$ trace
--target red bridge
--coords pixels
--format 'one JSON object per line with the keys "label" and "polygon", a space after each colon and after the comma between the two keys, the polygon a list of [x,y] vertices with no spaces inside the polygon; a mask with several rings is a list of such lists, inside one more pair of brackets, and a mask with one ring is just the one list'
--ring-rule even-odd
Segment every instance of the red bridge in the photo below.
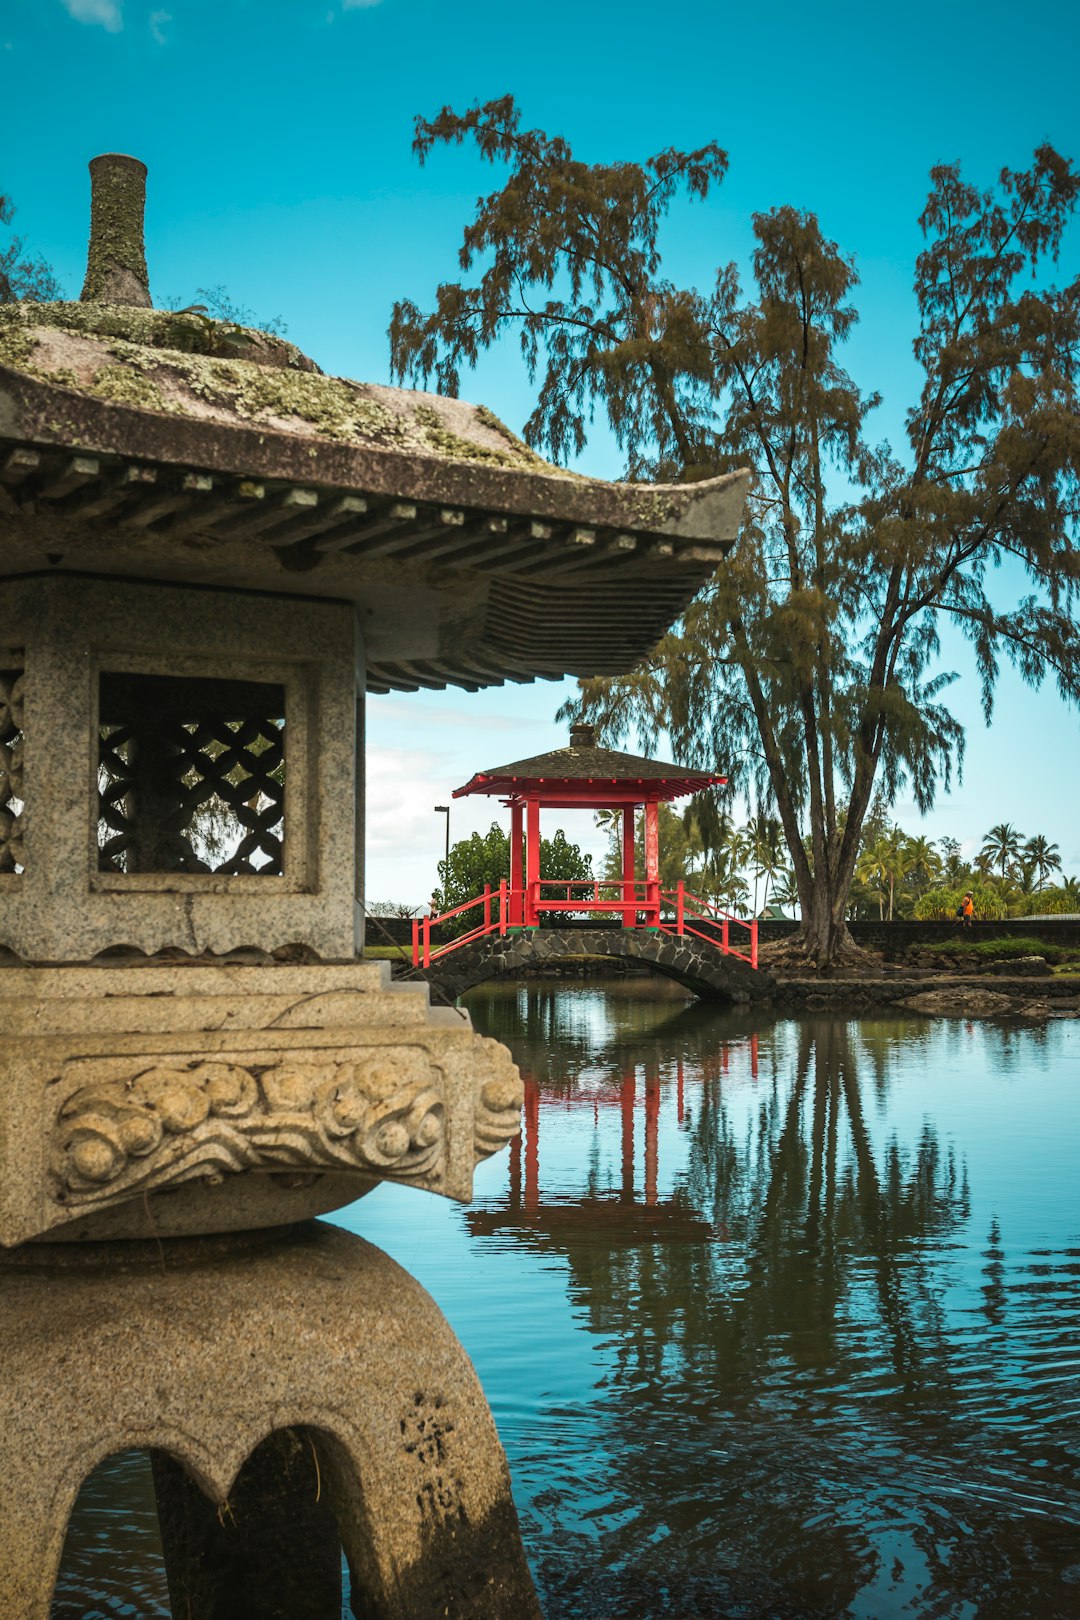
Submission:
{"label": "red bridge", "polygon": [[[427,968],[449,954],[496,933],[501,937],[537,928],[541,914],[574,914],[609,930],[608,914],[617,914],[620,927],[701,940],[723,955],[734,957],[756,970],[758,966],[758,928],[756,920],[747,921],[720,910],[687,890],[681,879],[673,890],[662,890],[658,881],[586,880],[547,880],[539,878],[523,889],[514,889],[504,880],[496,891],[488,885],[480,895],[444,913],[413,921],[413,966]],[[432,941],[433,932],[452,919],[469,916],[469,926],[452,938]]]}
{"label": "red bridge", "polygon": [[[683,880],[666,889],[660,882],[659,805],[725,783],[725,777],[596,747],[592,726],[572,726],[570,746],[477,774],[453,795],[497,795],[511,813],[509,878],[458,906],[413,923],[413,967],[434,974],[455,994],[494,974],[556,957],[587,954],[637,957],[680,981],[699,994],[742,1001],[767,993],[764,981],[751,990],[745,977],[758,969],[757,923],[724,912],[687,888]],[[620,811],[621,878],[547,879],[540,873],[540,811],[545,808]],[[644,810],[643,875],[639,877],[634,818],[639,807]],[[461,953],[458,963],[444,963],[454,953]]]}

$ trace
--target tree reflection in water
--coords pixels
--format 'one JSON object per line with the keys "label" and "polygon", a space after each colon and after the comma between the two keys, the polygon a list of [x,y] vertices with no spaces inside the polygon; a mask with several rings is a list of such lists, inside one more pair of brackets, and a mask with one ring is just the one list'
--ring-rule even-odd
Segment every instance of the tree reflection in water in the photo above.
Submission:
{"label": "tree reflection in water", "polygon": [[[945,1297],[964,1288],[971,1202],[965,1163],[927,1117],[907,1139],[887,1122],[893,1059],[928,1027],[905,1020],[848,1023],[828,1017],[768,1027],[694,1007],[662,1023],[643,1015],[636,1031],[561,1025],[557,997],[532,995],[521,1019],[511,1006],[485,1005],[483,1027],[511,1042],[526,1074],[525,1144],[512,1156],[508,1195],[465,1218],[475,1238],[518,1243],[566,1258],[571,1297],[603,1349],[604,1374],[585,1422],[592,1430],[533,1508],[560,1527],[537,1560],[550,1616],[785,1615],[1054,1616],[1080,1613],[1080,1588],[1069,1585],[1080,1507],[1075,1481],[1077,1378],[1067,1374],[1073,1415],[1067,1432],[1033,1396],[1026,1328],[1010,1347],[1010,1293],[1038,1288],[1026,1269],[1009,1282],[996,1219],[974,1285],[951,1312]],[[622,1177],[612,1186],[583,1119],[581,1191],[544,1198],[542,1164],[545,1116],[586,1093],[598,1124],[607,1110],[618,1114]],[[1051,1262],[1054,1337],[1076,1343],[1078,1267]],[[684,1145],[677,1172],[660,1186],[660,1097],[671,1092]],[[946,1064],[954,1032],[940,1027],[926,1054]],[[724,1076],[738,1056],[739,1085]]]}

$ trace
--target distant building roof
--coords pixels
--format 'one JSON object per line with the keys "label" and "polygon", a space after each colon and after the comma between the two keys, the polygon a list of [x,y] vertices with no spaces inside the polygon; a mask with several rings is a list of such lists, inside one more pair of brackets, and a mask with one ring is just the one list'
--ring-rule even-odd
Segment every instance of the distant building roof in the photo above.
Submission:
{"label": "distant building roof", "polygon": [[469,782],[454,791],[454,798],[475,794],[513,796],[542,788],[550,792],[561,785],[594,786],[601,792],[605,786],[640,785],[649,799],[672,800],[726,782],[725,776],[597,747],[592,726],[576,725],[571,728],[571,745],[477,773]]}

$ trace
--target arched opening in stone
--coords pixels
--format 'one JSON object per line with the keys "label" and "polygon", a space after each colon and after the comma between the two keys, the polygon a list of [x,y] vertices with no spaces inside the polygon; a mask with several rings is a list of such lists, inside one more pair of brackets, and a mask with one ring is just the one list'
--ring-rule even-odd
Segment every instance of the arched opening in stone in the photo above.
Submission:
{"label": "arched opening in stone", "polygon": [[51,1611],[51,1620],[115,1620],[118,1616],[138,1615],[140,1620],[170,1620],[170,1609],[150,1460],[144,1450],[124,1450],[107,1456],[84,1479],[68,1522]]}
{"label": "arched opening in stone", "polygon": [[[49,1620],[120,1620],[120,1616],[151,1620],[336,1620],[375,1620],[383,1610],[373,1590],[379,1584],[369,1561],[359,1481],[343,1447],[333,1437],[313,1428],[299,1426],[275,1431],[257,1445],[242,1466],[223,1504],[214,1503],[183,1463],[164,1450],[115,1452],[100,1462],[84,1480],[70,1516]],[[349,1570],[337,1516],[349,1516],[356,1574]]]}
{"label": "arched opening in stone", "polygon": [[320,1620],[354,1613],[348,1602],[348,1580],[343,1575],[342,1544],[320,1447],[324,1439],[311,1429],[296,1427],[275,1431],[258,1444],[245,1461],[222,1504],[211,1501],[183,1465],[162,1450],[150,1453],[172,1615],[197,1620]]}

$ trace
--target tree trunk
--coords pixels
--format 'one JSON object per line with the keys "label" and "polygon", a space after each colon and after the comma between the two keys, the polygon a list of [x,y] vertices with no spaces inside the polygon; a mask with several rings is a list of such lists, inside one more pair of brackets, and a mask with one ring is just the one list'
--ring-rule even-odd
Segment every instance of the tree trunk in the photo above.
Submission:
{"label": "tree trunk", "polygon": [[830,894],[827,885],[821,882],[814,882],[809,908],[804,906],[801,930],[795,942],[796,947],[806,958],[808,964],[822,970],[863,955],[849,931],[845,914],[845,893]]}

